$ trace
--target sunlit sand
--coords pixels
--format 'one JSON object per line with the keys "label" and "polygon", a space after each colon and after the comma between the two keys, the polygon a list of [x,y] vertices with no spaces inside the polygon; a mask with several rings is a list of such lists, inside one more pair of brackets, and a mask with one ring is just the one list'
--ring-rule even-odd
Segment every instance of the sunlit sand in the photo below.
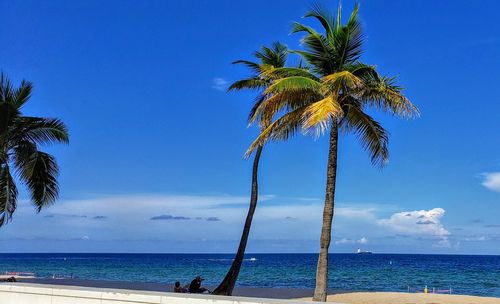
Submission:
{"label": "sunlit sand", "polygon": [[[328,296],[328,302],[333,302],[349,304],[500,304],[500,298],[484,297],[461,295],[437,294],[411,293],[387,292],[347,292],[334,294]],[[299,300],[311,300],[311,298],[302,298]]]}

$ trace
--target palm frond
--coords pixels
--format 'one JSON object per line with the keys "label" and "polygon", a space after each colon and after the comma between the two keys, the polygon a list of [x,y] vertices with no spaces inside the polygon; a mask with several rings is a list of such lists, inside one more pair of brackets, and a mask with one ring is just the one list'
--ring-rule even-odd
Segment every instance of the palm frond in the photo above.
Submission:
{"label": "palm frond", "polygon": [[61,120],[49,118],[29,117],[19,117],[13,124],[13,141],[22,141],[27,140],[33,143],[39,144],[62,143],[69,143],[69,136],[67,128]]}
{"label": "palm frond", "polygon": [[335,21],[335,31],[338,31],[341,27],[342,21],[341,23],[342,17],[342,5],[340,0],[338,5],[337,12],[337,17]]}
{"label": "palm frond", "polygon": [[272,94],[279,93],[285,91],[293,91],[310,90],[319,92],[321,89],[321,83],[317,81],[307,77],[299,76],[293,76],[289,77],[283,78],[277,80],[264,91],[265,94]]}
{"label": "palm frond", "polygon": [[8,77],[2,72],[0,74],[0,102],[4,102],[13,104],[14,97],[15,95],[15,91],[13,87],[12,83]]}
{"label": "palm frond", "polygon": [[335,71],[334,68],[336,64],[337,60],[334,53],[329,51],[321,53],[318,51],[308,51],[296,50],[292,50],[289,52],[299,55],[308,65],[308,67],[311,71],[320,75],[326,75],[331,73]]}
{"label": "palm frond", "polygon": [[364,149],[369,152],[372,164],[380,166],[383,166],[387,163],[389,155],[388,146],[389,134],[380,124],[371,117],[365,113],[358,107],[352,105],[348,105],[347,113],[342,121],[341,125],[344,130],[349,132],[352,131],[356,133]]}
{"label": "palm frond", "polygon": [[372,81],[378,81],[380,80],[380,76],[377,71],[375,66],[371,65],[368,65],[360,62],[356,62],[352,64],[346,64],[344,67],[345,70],[348,71],[357,77],[365,81],[365,82]]}
{"label": "palm frond", "polygon": [[17,168],[20,173],[20,177],[27,186],[30,192],[32,201],[38,212],[43,208],[53,203],[57,199],[59,191],[57,180],[57,176],[59,171],[58,166],[53,156],[35,149],[31,149],[31,151],[27,150],[23,151],[16,151],[19,153],[27,153],[32,152],[28,155],[18,156],[18,160],[16,163]]}
{"label": "palm frond", "polygon": [[7,130],[11,124],[14,119],[20,115],[20,113],[18,109],[11,103],[5,102],[0,102],[0,137],[4,136]]}
{"label": "palm frond", "polygon": [[328,36],[333,36],[335,28],[335,21],[334,19],[327,10],[317,4],[314,4],[311,10],[304,15],[304,17],[312,17],[316,19],[320,22]]}
{"label": "palm frond", "polygon": [[22,80],[20,85],[14,92],[14,100],[12,101],[15,106],[19,109],[20,108],[28,101],[31,96],[33,85],[32,83],[24,80]]}
{"label": "palm frond", "polygon": [[284,66],[286,62],[288,54],[288,50],[287,46],[279,42],[275,42],[270,46],[272,47],[262,46],[259,51],[254,52],[254,56],[259,59],[263,65],[268,65],[276,67]]}
{"label": "palm frond", "polygon": [[326,76],[322,78],[322,82],[331,88],[332,91],[339,92],[343,89],[350,89],[350,90],[358,88],[363,85],[363,81],[359,78],[353,74],[348,71],[341,71]]}
{"label": "palm frond", "polygon": [[256,74],[257,74],[261,73],[261,69],[260,65],[254,62],[246,60],[238,60],[231,63],[236,64],[241,64],[246,66],[247,67]]}
{"label": "palm frond", "polygon": [[0,227],[1,227],[11,220],[12,216],[16,209],[17,205],[17,196],[18,192],[8,166],[5,164],[0,164]]}
{"label": "palm frond", "polygon": [[255,100],[255,101],[249,113],[248,120],[248,124],[250,125],[261,115],[259,114],[258,113],[259,109],[266,100],[266,95],[260,94]]}
{"label": "palm frond", "polygon": [[310,64],[313,71],[320,74],[328,74],[334,71],[335,64],[337,61],[336,52],[332,43],[330,42],[331,38],[325,36],[317,32],[310,27],[299,23],[294,23],[292,33],[305,32],[306,36],[301,39],[301,43],[307,51],[295,50],[289,52],[298,54]]}
{"label": "palm frond", "polygon": [[366,104],[381,110],[390,112],[394,115],[405,118],[414,118],[420,115],[418,108],[407,98],[401,93],[402,88],[394,84],[394,78],[380,77],[378,80],[372,79],[372,81],[364,82],[367,84],[359,97]]}
{"label": "palm frond", "polygon": [[280,68],[275,68],[269,69],[261,73],[261,77],[268,79],[275,79],[273,80],[294,76],[300,76],[309,78],[317,81],[321,80],[317,77],[307,69],[306,68],[292,67],[278,67]]}
{"label": "palm frond", "polygon": [[38,152],[36,144],[29,141],[18,141],[13,150],[13,161],[18,175],[21,180],[25,182],[33,175],[33,162],[37,152]]}
{"label": "palm frond", "polygon": [[254,110],[253,108],[252,114],[249,119],[249,123],[252,123],[258,120],[261,126],[268,126],[274,117],[281,111],[291,111],[314,102],[323,98],[323,96],[312,90],[301,90],[299,91],[285,91],[267,96],[263,96],[264,98]]}
{"label": "palm frond", "polygon": [[[359,7],[356,3],[355,9],[354,9],[348,22],[345,26],[339,26],[336,31],[333,37],[332,42],[335,47],[336,52],[339,54],[339,59],[337,64],[336,69],[340,69],[346,64],[353,63],[357,61],[361,56],[364,39],[361,29],[361,25],[357,19],[357,15]],[[339,9],[339,15],[340,13],[340,7]],[[336,21],[339,22],[339,19]]]}
{"label": "palm frond", "polygon": [[228,91],[240,90],[247,89],[259,89],[267,86],[268,84],[269,83],[265,80],[260,78],[254,77],[256,78],[250,78],[238,80],[234,82],[229,86]]}
{"label": "palm frond", "polygon": [[343,112],[340,105],[335,96],[329,95],[321,100],[315,102],[307,106],[306,110],[304,112],[304,121],[303,128],[307,131],[314,128],[316,131],[316,135],[320,135],[326,130],[332,121],[337,121],[343,116]]}
{"label": "palm frond", "polygon": [[303,122],[303,115],[306,107],[302,107],[287,113],[272,123],[264,130],[260,134],[252,143],[245,153],[245,158],[248,158],[259,146],[263,146],[267,141],[274,140],[286,140],[300,129]]}

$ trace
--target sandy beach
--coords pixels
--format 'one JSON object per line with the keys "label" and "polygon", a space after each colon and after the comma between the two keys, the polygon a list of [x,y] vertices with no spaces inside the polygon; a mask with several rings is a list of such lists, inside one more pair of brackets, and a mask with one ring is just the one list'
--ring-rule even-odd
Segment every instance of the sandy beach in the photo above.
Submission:
{"label": "sandy beach", "polygon": [[[328,296],[328,302],[333,302],[349,304],[500,304],[500,298],[484,297],[461,295],[435,294],[411,293],[387,292],[348,292],[333,294]],[[302,298],[299,300],[311,300],[311,298]]]}
{"label": "sandy beach", "polygon": [[[340,291],[334,291],[328,297],[328,301],[332,302],[348,304],[500,304],[500,298],[462,295],[410,293],[402,292],[362,292]],[[21,278],[21,282],[44,284],[52,284],[64,286],[74,286],[136,290],[149,291],[172,292],[172,286],[167,284],[154,283],[150,282],[132,282],[114,281],[73,279]],[[281,288],[265,288],[237,287],[234,292],[234,296],[296,300],[307,301],[311,301],[313,290],[309,289]],[[215,286],[207,286],[211,289]]]}

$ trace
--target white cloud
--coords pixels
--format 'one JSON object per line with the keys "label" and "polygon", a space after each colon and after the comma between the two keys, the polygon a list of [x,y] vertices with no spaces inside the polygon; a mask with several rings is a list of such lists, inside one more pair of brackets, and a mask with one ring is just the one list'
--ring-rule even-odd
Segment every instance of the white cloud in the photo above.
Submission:
{"label": "white cloud", "polygon": [[484,173],[480,175],[483,177],[482,185],[490,190],[498,192],[500,192],[500,172],[492,172],[490,173]]}
{"label": "white cloud", "polygon": [[487,239],[487,237],[483,235],[479,236],[472,236],[464,238],[465,241],[486,241]]}
{"label": "white cloud", "polygon": [[361,238],[357,241],[359,244],[366,244],[368,243],[368,239],[365,237],[363,237]]}
{"label": "white cloud", "polygon": [[224,91],[228,88],[229,82],[223,78],[219,77],[217,77],[213,79],[213,83],[212,88],[213,88],[220,91]]}
{"label": "white cloud", "polygon": [[[235,230],[240,227],[244,217],[248,203],[248,197],[244,196],[218,195],[161,195],[137,194],[135,195],[105,195],[86,199],[70,200],[61,200],[38,215],[34,214],[31,204],[26,201],[20,201],[13,222],[5,226],[3,232],[2,237],[35,238],[83,239],[81,237],[91,235],[96,239],[112,239],[125,237],[130,239],[191,237],[196,240],[206,227],[202,225],[192,225],[195,218],[200,217],[204,219],[211,218],[211,223],[216,224],[215,218],[220,219],[221,223],[228,224]],[[220,225],[211,225],[210,232],[216,238],[229,238],[232,232]],[[166,219],[169,214],[175,219],[186,218],[191,220],[160,220],[152,221],[151,218]],[[270,196],[262,195],[259,200],[264,201],[270,200]],[[106,217],[106,220],[94,220],[95,217]]]}
{"label": "white cloud", "polygon": [[340,239],[335,241],[335,244],[352,244],[354,241],[351,239],[346,238],[342,238]]}
{"label": "white cloud", "polygon": [[350,219],[354,219],[373,220],[375,219],[375,213],[376,209],[374,208],[351,207],[338,207],[340,208],[336,208],[335,212],[336,216],[342,217]]}
{"label": "white cloud", "polygon": [[425,210],[402,212],[392,214],[390,218],[378,220],[378,224],[387,227],[395,232],[414,236],[433,237],[439,239],[438,246],[449,246],[448,237],[451,233],[444,227],[440,221],[445,214],[445,210],[441,208],[435,208],[430,210]]}
{"label": "white cloud", "polygon": [[[33,212],[31,204],[27,201],[21,201],[14,217],[14,221],[2,228],[0,240],[13,239],[56,239],[61,241],[98,242],[115,242],[113,246],[120,249],[118,240],[125,240],[129,242],[149,242],[153,244],[168,240],[170,250],[183,250],[199,244],[204,239],[211,244],[224,244],[226,250],[238,242],[248,207],[249,197],[220,194],[195,195],[155,194],[127,194],[125,195],[102,195],[73,200],[61,200],[38,215]],[[457,241],[441,223],[445,211],[440,208],[426,210],[391,213],[385,217],[378,216],[389,212],[386,206],[341,203],[337,210],[333,228],[335,237],[332,241],[340,247],[360,247],[369,246],[376,251],[394,240],[388,236],[406,235],[405,242],[412,245],[430,241],[436,246],[450,248],[450,241]],[[321,229],[323,207],[321,202],[299,198],[261,195],[252,226],[252,244],[264,239],[283,241],[278,250],[290,249],[296,241],[304,246],[299,249],[315,250]],[[487,235],[485,241],[493,240]],[[476,237],[475,241],[480,241],[480,237]],[[90,239],[82,238],[89,235]]]}
{"label": "white cloud", "polygon": [[348,238],[342,238],[338,240],[335,241],[335,244],[363,244],[363,245],[368,243],[368,239],[365,237],[361,237],[360,239],[356,240]]}
{"label": "white cloud", "polygon": [[[82,199],[68,200],[61,200],[38,215],[34,214],[31,204],[27,201],[21,201],[16,212],[14,221],[4,227],[0,239],[11,238],[53,238],[63,240],[82,239],[82,236],[92,236],[91,240],[96,241],[119,239],[137,240],[152,239],[176,239],[195,241],[205,238],[211,241],[228,240],[238,240],[248,208],[249,197],[245,196],[237,196],[221,194],[205,195],[142,194],[129,194],[125,195],[104,195]],[[298,239],[317,239],[320,231],[322,208],[321,204],[298,204],[288,197],[289,204],[276,203],[281,200],[272,195],[259,195],[260,204],[254,219],[252,237],[284,239],[292,237]],[[295,220],[284,220],[287,215]],[[96,216],[106,220],[95,220]]]}

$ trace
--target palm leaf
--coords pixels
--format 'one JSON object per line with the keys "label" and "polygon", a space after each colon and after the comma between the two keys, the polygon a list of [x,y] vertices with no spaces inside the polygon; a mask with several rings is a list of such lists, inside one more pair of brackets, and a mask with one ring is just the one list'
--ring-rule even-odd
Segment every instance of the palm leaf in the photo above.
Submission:
{"label": "palm leaf", "polygon": [[30,192],[32,201],[37,209],[38,213],[43,208],[53,203],[57,199],[59,191],[57,180],[57,176],[59,171],[58,166],[53,156],[35,149],[33,149],[28,157],[24,156],[24,158],[16,163],[18,170],[23,181],[27,186]]}
{"label": "palm leaf", "polygon": [[376,72],[376,67],[372,65],[367,65],[363,63],[359,62],[356,62],[352,64],[346,64],[344,67],[345,70],[348,71],[357,77],[367,82],[370,81],[379,81],[380,77],[377,71]]}
{"label": "palm leaf", "polygon": [[277,67],[279,68],[275,68],[269,69],[261,73],[261,76],[265,78],[273,79],[277,79],[289,77],[294,76],[300,76],[309,78],[318,81],[320,81],[320,79],[310,72],[307,68],[293,67]]}
{"label": "palm leaf", "polygon": [[311,79],[307,77],[299,76],[292,76],[284,78],[277,80],[264,91],[265,94],[269,94],[278,93],[285,91],[297,91],[306,90],[321,91],[321,83],[315,80]]}
{"label": "palm leaf", "polygon": [[348,89],[350,90],[358,88],[363,85],[363,81],[359,78],[353,74],[348,71],[341,71],[326,76],[322,78],[322,82],[331,88],[332,91],[337,92],[341,90]]}
{"label": "palm leaf", "polygon": [[366,104],[381,110],[390,112],[394,115],[405,118],[411,118],[418,117],[420,113],[417,107],[407,98],[401,93],[402,88],[394,85],[394,78],[381,77],[377,80],[373,79],[371,81],[365,82],[366,84],[363,91],[360,92],[359,97]]}
{"label": "palm leaf", "polygon": [[6,102],[0,102],[0,137],[4,137],[6,132],[14,119],[20,115],[19,111],[13,104]]}
{"label": "palm leaf", "polygon": [[267,141],[272,140],[286,140],[300,129],[303,122],[303,114],[307,107],[302,107],[287,113],[272,123],[260,133],[258,137],[252,143],[245,153],[245,158],[248,158],[259,146],[263,146]]}
{"label": "palm leaf", "polygon": [[307,90],[293,91],[285,91],[267,96],[263,96],[264,99],[252,110],[252,115],[250,116],[249,123],[252,123],[258,120],[261,126],[268,126],[274,117],[281,111],[291,111],[303,106],[313,103],[315,101],[322,99],[323,96],[314,91],[305,89]]}
{"label": "palm leaf", "polygon": [[306,131],[315,127],[316,131],[316,135],[322,134],[328,127],[332,121],[337,121],[343,116],[343,112],[337,100],[334,96],[330,95],[323,99],[308,105],[304,113],[304,122],[303,127]]}
{"label": "palm leaf", "polygon": [[67,128],[61,120],[49,118],[29,117],[20,117],[13,122],[12,139],[14,142],[19,141],[29,141],[36,144],[65,143],[69,143],[69,136]]}
{"label": "palm leaf", "polygon": [[254,62],[245,60],[238,60],[231,63],[236,64],[242,64],[249,68],[252,71],[256,74],[262,73],[261,72],[261,70],[260,65]]}
{"label": "palm leaf", "polygon": [[387,163],[389,155],[388,144],[389,134],[380,124],[371,117],[365,113],[358,107],[355,106],[351,104],[347,106],[347,110],[341,125],[343,129],[349,132],[352,131],[356,133],[364,149],[369,152],[371,161],[374,165],[383,166]]}
{"label": "palm leaf", "polygon": [[249,113],[248,120],[249,125],[253,123],[253,122],[261,115],[257,113],[260,111],[259,109],[266,99],[266,96],[262,94],[260,94],[256,99]]}
{"label": "palm leaf", "polygon": [[0,228],[9,221],[12,219],[12,215],[15,211],[17,206],[16,202],[18,192],[11,174],[10,175],[9,167],[5,164],[0,164]]}
{"label": "palm leaf", "polygon": [[[339,59],[337,64],[336,69],[340,69],[346,64],[353,63],[357,61],[361,55],[362,51],[362,47],[364,40],[364,36],[362,35],[361,26],[357,19],[357,14],[360,6],[356,4],[354,9],[346,26],[338,26],[338,27],[333,37],[332,42],[335,47],[336,52],[339,54]],[[340,17],[338,17],[337,22],[340,22]],[[339,15],[341,9],[339,7]]]}
{"label": "palm leaf", "polygon": [[27,102],[31,96],[31,93],[33,88],[33,84],[30,82],[23,80],[22,79],[20,86],[14,92],[14,100],[12,101],[14,105],[18,108],[19,108]]}
{"label": "palm leaf", "polygon": [[15,91],[12,85],[12,83],[3,72],[1,73],[0,74],[0,102],[5,102],[13,104],[14,97],[15,95]]}
{"label": "palm leaf", "polygon": [[310,11],[305,14],[304,17],[312,17],[316,19],[320,22],[328,36],[333,36],[335,28],[335,21],[328,11],[327,11],[323,8],[317,4],[315,4]]}
{"label": "palm leaf", "polygon": [[240,90],[247,89],[257,89],[262,88],[268,85],[268,83],[266,80],[259,78],[249,78],[247,79],[242,79],[234,82],[229,86],[228,91]]}
{"label": "palm leaf", "polygon": [[263,65],[268,65],[276,67],[280,67],[285,65],[287,58],[288,54],[288,50],[287,46],[279,42],[275,42],[270,46],[272,47],[262,46],[259,51],[254,52],[254,56],[261,60]]}

